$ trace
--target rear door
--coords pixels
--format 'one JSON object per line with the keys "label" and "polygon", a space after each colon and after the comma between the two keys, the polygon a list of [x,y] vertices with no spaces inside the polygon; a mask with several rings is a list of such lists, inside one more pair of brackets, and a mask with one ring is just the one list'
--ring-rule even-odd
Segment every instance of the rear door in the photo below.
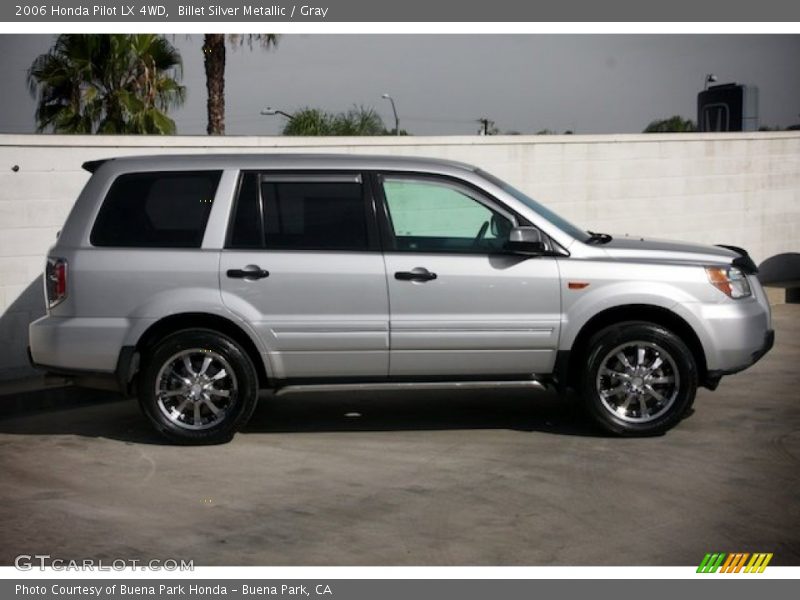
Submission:
{"label": "rear door", "polygon": [[288,379],[387,377],[388,371],[388,302],[385,269],[379,245],[372,201],[361,173],[353,172],[244,172],[241,176],[226,243],[220,262],[220,278],[223,301],[228,307],[255,327],[263,341],[273,378]]}
{"label": "rear door", "polygon": [[550,373],[553,367],[560,325],[559,274],[557,260],[551,257],[526,258],[507,254],[503,250],[511,227],[519,224],[516,216],[483,193],[462,182],[438,176],[403,174],[382,174],[375,183],[383,205],[379,211],[386,250],[385,255],[391,310],[391,342],[390,375],[394,377],[479,377],[491,376],[528,377],[534,373]]}

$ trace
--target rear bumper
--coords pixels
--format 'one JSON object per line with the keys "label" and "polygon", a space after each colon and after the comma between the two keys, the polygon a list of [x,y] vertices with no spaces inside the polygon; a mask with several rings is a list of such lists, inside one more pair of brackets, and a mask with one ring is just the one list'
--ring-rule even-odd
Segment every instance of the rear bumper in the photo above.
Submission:
{"label": "rear bumper", "polygon": [[138,368],[139,355],[134,346],[126,346],[121,349],[118,357],[116,369],[112,372],[87,370],[41,364],[34,361],[30,345],[27,349],[29,363],[32,367],[44,371],[45,377],[49,375],[67,380],[74,385],[78,387],[116,391],[130,396],[133,392],[133,378]]}
{"label": "rear bumper", "polygon": [[124,318],[106,318],[60,317],[47,315],[32,322],[29,326],[29,338],[32,360],[36,363],[59,369],[114,373],[119,353],[131,328],[131,322]]}
{"label": "rear bumper", "polygon": [[28,359],[32,366],[53,375],[70,379],[76,385],[93,388],[116,390],[126,393],[130,391],[130,383],[138,365],[138,355],[135,351],[135,347],[123,345],[122,341],[128,328],[127,320],[66,318],[44,316],[29,325]]}

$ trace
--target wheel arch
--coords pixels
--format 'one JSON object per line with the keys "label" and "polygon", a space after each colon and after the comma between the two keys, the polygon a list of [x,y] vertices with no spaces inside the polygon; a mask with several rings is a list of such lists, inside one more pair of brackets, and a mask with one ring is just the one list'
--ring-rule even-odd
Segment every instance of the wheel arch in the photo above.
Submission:
{"label": "wheel arch", "polygon": [[702,385],[713,389],[717,382],[709,380],[705,353],[699,337],[690,324],[675,312],[661,306],[645,304],[628,304],[608,308],[591,317],[580,329],[569,350],[560,350],[557,356],[554,374],[559,387],[574,386],[578,379],[580,369],[585,360],[590,338],[599,331],[615,324],[627,321],[647,321],[666,328],[678,336],[690,348],[698,369],[698,378]]}
{"label": "wheel arch", "polygon": [[148,327],[139,338],[135,345],[135,351],[142,359],[158,341],[175,332],[187,329],[209,329],[226,335],[241,345],[253,363],[257,373],[259,388],[263,389],[269,387],[270,378],[263,359],[254,340],[244,329],[231,320],[221,316],[202,312],[191,312],[170,315],[159,320]]}

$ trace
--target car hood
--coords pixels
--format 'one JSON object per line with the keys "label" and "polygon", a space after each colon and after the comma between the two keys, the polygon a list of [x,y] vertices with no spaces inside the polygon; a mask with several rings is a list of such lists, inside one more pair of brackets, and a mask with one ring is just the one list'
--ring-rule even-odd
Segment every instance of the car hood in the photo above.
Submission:
{"label": "car hood", "polygon": [[621,236],[614,236],[610,242],[599,246],[604,249],[609,256],[620,259],[649,260],[702,263],[723,263],[728,264],[742,255],[746,256],[745,252],[717,246],[669,240],[639,238],[641,237]]}

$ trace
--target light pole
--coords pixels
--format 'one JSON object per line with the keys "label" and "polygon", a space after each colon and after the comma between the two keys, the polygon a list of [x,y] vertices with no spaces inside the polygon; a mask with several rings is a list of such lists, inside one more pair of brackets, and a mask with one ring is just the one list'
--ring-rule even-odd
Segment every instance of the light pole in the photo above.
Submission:
{"label": "light pole", "polygon": [[395,121],[395,127],[396,135],[398,136],[400,135],[399,120],[398,114],[396,108],[394,99],[387,93],[383,93],[381,97],[390,101],[391,103]]}
{"label": "light pole", "polygon": [[709,82],[710,83],[718,82],[717,81],[717,77],[714,73],[710,73],[705,75],[704,91],[708,89]]}
{"label": "light pole", "polygon": [[274,109],[271,107],[267,107],[261,110],[259,114],[266,116],[282,115],[290,120],[294,119],[294,115],[278,109]]}

